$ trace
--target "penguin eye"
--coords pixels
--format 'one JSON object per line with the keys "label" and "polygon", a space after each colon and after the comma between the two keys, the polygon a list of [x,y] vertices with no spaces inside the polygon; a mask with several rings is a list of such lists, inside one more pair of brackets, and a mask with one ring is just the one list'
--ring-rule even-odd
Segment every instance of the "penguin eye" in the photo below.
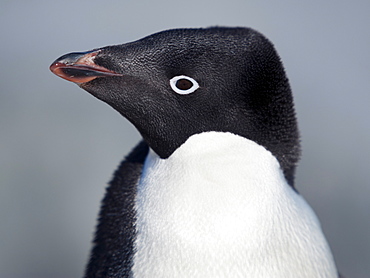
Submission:
{"label": "penguin eye", "polygon": [[180,76],[176,76],[171,79],[170,82],[171,87],[176,93],[184,95],[184,94],[188,94],[192,93],[197,89],[199,88],[199,84],[192,78],[187,76],[181,75]]}

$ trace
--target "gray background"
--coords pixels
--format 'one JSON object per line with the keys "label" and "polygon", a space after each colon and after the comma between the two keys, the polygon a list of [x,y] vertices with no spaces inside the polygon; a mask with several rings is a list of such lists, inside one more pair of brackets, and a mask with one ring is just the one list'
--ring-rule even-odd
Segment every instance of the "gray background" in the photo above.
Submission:
{"label": "gray background", "polygon": [[62,54],[131,41],[161,30],[176,27],[192,27],[216,25],[239,26],[250,26],[262,32],[273,41],[284,62],[293,89],[303,142],[303,157],[297,173],[297,187],[318,214],[340,270],[348,277],[370,277],[370,129],[369,125],[370,115],[370,1],[282,1],[200,0],[178,1],[171,0],[83,1],[2,1],[0,5],[0,210],[0,277],[8,278],[81,277],[86,261],[100,203],[106,184],[121,159],[139,139],[139,135],[130,124],[112,109],[72,84],[52,75],[48,69],[51,62]]}

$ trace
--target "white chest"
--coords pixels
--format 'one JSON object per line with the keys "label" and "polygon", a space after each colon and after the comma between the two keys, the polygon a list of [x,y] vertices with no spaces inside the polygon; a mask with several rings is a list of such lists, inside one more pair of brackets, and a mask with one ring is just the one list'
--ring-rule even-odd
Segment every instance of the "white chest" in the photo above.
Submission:
{"label": "white chest", "polygon": [[161,159],[152,152],[148,155],[142,177],[139,183],[136,203],[137,217],[137,235],[133,272],[134,277],[299,277],[337,277],[333,259],[314,213],[302,198],[292,190],[286,182],[276,159],[267,150],[253,142],[241,137],[227,133],[210,132],[192,136],[166,160]]}

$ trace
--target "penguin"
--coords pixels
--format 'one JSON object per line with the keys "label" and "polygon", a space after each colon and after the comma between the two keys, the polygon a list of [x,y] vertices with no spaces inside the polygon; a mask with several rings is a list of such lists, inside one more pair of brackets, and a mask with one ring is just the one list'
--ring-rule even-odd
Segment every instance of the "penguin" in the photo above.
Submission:
{"label": "penguin", "polygon": [[299,133],[291,89],[282,63],[272,43],[262,34],[250,28],[238,27],[210,27],[166,30],[133,42],[63,55],[51,64],[50,70],[58,76],[74,83],[95,97],[108,104],[133,124],[142,136],[142,140],[123,161],[116,171],[103,200],[91,255],[86,268],[85,277],[193,277],[328,277],[338,277],[337,269],[329,246],[314,212],[297,190],[294,182],[295,170],[301,154]]}

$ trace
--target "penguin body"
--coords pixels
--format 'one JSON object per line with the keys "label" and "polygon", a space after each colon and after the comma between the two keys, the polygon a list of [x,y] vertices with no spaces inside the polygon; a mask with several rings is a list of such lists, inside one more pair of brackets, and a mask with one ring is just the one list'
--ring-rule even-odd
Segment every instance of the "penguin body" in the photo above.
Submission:
{"label": "penguin body", "polygon": [[61,77],[73,82],[110,105],[135,125],[144,139],[122,163],[116,172],[104,198],[93,250],[86,272],[86,277],[338,277],[334,261],[315,214],[294,188],[294,171],[300,155],[299,137],[291,91],[281,62],[271,43],[263,36],[252,29],[215,27],[204,29],[180,29],[161,32],[132,43],[106,47],[83,53],[73,53],[62,56],[52,64],[51,70]]}
{"label": "penguin body", "polygon": [[147,157],[138,186],[136,201],[138,235],[136,239],[133,271],[134,277],[306,277],[336,277],[336,270],[330,250],[322,233],[317,218],[302,197],[295,192],[287,183],[275,157],[263,147],[254,142],[234,134],[219,132],[207,132],[192,136],[167,159],[161,159],[152,150]]}

